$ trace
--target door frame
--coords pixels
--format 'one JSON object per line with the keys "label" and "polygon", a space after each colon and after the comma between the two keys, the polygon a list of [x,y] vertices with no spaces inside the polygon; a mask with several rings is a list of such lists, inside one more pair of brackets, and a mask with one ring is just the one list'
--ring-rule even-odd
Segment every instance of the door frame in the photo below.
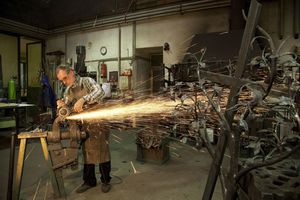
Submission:
{"label": "door frame", "polygon": [[28,43],[26,45],[26,75],[27,79],[26,88],[27,90],[29,85],[28,82],[28,69],[29,71],[28,64],[28,46],[30,45],[39,44],[40,42],[41,46],[41,59],[42,65],[43,65],[45,58],[45,50],[44,45],[45,47],[44,43],[45,44],[44,40],[39,41],[30,43]]}

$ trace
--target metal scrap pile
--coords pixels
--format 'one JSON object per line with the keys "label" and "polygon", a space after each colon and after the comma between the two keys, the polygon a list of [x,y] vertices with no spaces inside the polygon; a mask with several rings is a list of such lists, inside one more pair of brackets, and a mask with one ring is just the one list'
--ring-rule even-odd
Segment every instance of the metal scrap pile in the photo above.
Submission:
{"label": "metal scrap pile", "polygon": [[[196,133],[191,130],[191,126],[192,122],[197,121],[205,121],[205,127],[214,130],[214,133],[217,137],[220,133],[220,126],[219,117],[217,112],[224,112],[226,108],[228,97],[230,90],[228,87],[220,86],[221,85],[216,86],[216,84],[205,84],[205,89],[209,97],[211,97],[215,104],[220,107],[220,111],[215,111],[211,104],[210,104],[208,99],[203,92],[197,92],[196,102],[195,99],[195,91],[185,90],[181,90],[182,94],[189,96],[194,99],[194,101],[197,106],[193,105],[183,104],[177,107],[174,119],[171,122],[175,128],[173,132],[175,137],[182,137],[184,136],[197,137]],[[245,89],[240,92],[239,100],[242,104],[244,102],[248,102],[252,99],[251,92]],[[195,111],[195,107],[197,107],[197,111]],[[195,112],[197,112],[197,117],[195,113]]]}

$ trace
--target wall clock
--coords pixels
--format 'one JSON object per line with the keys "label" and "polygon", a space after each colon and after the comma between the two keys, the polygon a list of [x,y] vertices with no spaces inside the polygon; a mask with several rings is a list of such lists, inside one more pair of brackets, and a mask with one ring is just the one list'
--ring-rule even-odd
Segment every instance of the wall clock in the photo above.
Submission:
{"label": "wall clock", "polygon": [[106,55],[107,51],[107,48],[104,46],[103,45],[100,49],[101,56],[102,54],[103,56]]}

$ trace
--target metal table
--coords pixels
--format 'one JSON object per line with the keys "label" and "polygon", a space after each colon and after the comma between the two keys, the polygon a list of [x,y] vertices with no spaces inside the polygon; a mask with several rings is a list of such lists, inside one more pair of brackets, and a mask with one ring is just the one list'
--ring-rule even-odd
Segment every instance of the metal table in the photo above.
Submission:
{"label": "metal table", "polygon": [[20,103],[0,103],[0,109],[13,109],[15,118],[15,132],[12,134],[11,139],[10,155],[9,166],[9,174],[7,192],[7,200],[11,200],[12,199],[13,187],[13,181],[14,167],[14,163],[15,145],[17,136],[19,133],[19,109],[22,108],[31,107],[35,106],[34,104]]}

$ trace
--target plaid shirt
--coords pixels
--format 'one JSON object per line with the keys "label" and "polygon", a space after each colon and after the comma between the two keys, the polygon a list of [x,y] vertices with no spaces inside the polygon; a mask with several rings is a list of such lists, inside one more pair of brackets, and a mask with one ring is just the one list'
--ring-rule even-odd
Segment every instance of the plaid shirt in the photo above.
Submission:
{"label": "plaid shirt", "polygon": [[67,95],[70,88],[74,88],[78,86],[80,86],[84,88],[86,88],[88,94],[82,97],[84,98],[85,102],[90,103],[99,102],[104,98],[105,94],[101,86],[93,79],[89,77],[81,77],[77,75],[76,78],[76,79],[73,85],[66,88],[65,95],[65,96]]}

